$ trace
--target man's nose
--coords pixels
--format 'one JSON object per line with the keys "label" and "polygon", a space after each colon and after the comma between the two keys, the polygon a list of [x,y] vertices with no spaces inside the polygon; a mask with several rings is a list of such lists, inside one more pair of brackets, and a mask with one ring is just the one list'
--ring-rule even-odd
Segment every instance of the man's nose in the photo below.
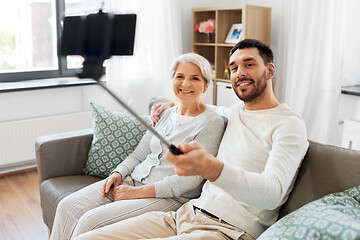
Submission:
{"label": "man's nose", "polygon": [[238,67],[237,71],[236,72],[236,78],[241,78],[246,76],[246,72],[244,68]]}

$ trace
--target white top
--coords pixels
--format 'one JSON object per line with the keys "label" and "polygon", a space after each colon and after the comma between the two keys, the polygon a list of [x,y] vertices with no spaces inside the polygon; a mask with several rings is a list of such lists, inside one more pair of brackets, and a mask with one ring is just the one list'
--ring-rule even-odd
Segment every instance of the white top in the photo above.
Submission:
{"label": "white top", "polygon": [[[155,188],[156,197],[161,198],[172,197],[184,202],[199,196],[204,179],[199,176],[180,176],[176,175],[174,165],[166,159],[167,148],[163,146],[159,139],[153,135],[150,131],[147,131],[134,151],[121,163],[117,167],[114,171],[119,172],[123,178],[129,175],[134,179],[144,184],[154,184]],[[225,126],[223,118],[218,114],[210,109],[206,108],[204,112],[195,117],[187,117],[176,114],[176,107],[165,110],[160,120],[155,126],[155,130],[172,144],[176,146],[181,143],[188,143],[192,141],[197,141],[205,147],[211,154],[216,155],[218,150],[219,145],[224,132]]]}
{"label": "white top", "polygon": [[204,184],[201,196],[197,199],[191,200],[193,204],[208,211],[229,223],[245,231],[256,238],[269,226],[276,221],[279,208],[286,200],[293,186],[296,174],[300,164],[308,148],[308,144],[305,123],[299,115],[291,111],[285,103],[271,109],[251,111],[244,109],[243,103],[237,103],[231,109],[228,124],[220,145],[217,158],[224,162],[224,167],[218,179],[212,183],[208,181]]}
{"label": "white top", "polygon": [[181,115],[177,113],[177,110],[175,110],[174,114],[171,115],[171,120],[174,126],[174,127],[169,133],[167,136],[167,138],[169,138],[176,132],[176,128],[181,125],[185,124],[190,123],[194,120],[195,120],[196,117],[190,116]]}

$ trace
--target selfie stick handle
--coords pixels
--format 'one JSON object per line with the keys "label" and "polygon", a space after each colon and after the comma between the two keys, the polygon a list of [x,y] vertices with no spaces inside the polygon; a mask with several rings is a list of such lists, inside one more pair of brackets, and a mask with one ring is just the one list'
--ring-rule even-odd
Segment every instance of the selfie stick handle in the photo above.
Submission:
{"label": "selfie stick handle", "polygon": [[115,94],[102,82],[100,80],[96,80],[98,84],[99,85],[109,93],[112,97],[116,99],[118,103],[119,103],[132,115],[148,130],[154,134],[161,142],[167,146],[169,150],[172,154],[177,155],[183,154],[177,147],[167,141],[156,131],[149,125],[140,117],[129,107]]}

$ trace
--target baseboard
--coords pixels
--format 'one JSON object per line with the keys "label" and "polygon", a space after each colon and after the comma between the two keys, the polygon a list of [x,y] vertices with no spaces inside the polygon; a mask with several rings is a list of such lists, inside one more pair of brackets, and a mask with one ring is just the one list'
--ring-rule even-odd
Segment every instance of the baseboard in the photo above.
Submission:
{"label": "baseboard", "polygon": [[15,163],[11,164],[4,165],[0,166],[0,176],[11,174],[21,171],[27,170],[36,169],[37,165],[36,164],[36,160],[34,159],[30,160]]}

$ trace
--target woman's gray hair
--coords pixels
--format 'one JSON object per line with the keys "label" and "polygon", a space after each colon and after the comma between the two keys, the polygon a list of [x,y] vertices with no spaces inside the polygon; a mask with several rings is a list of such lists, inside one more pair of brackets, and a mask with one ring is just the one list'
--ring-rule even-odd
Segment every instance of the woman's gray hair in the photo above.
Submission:
{"label": "woman's gray hair", "polygon": [[173,77],[175,73],[177,67],[179,63],[184,62],[189,62],[194,64],[198,66],[205,81],[205,86],[208,86],[212,79],[212,70],[211,65],[207,59],[198,54],[191,52],[181,55],[174,60],[170,69],[171,71],[171,76]]}

